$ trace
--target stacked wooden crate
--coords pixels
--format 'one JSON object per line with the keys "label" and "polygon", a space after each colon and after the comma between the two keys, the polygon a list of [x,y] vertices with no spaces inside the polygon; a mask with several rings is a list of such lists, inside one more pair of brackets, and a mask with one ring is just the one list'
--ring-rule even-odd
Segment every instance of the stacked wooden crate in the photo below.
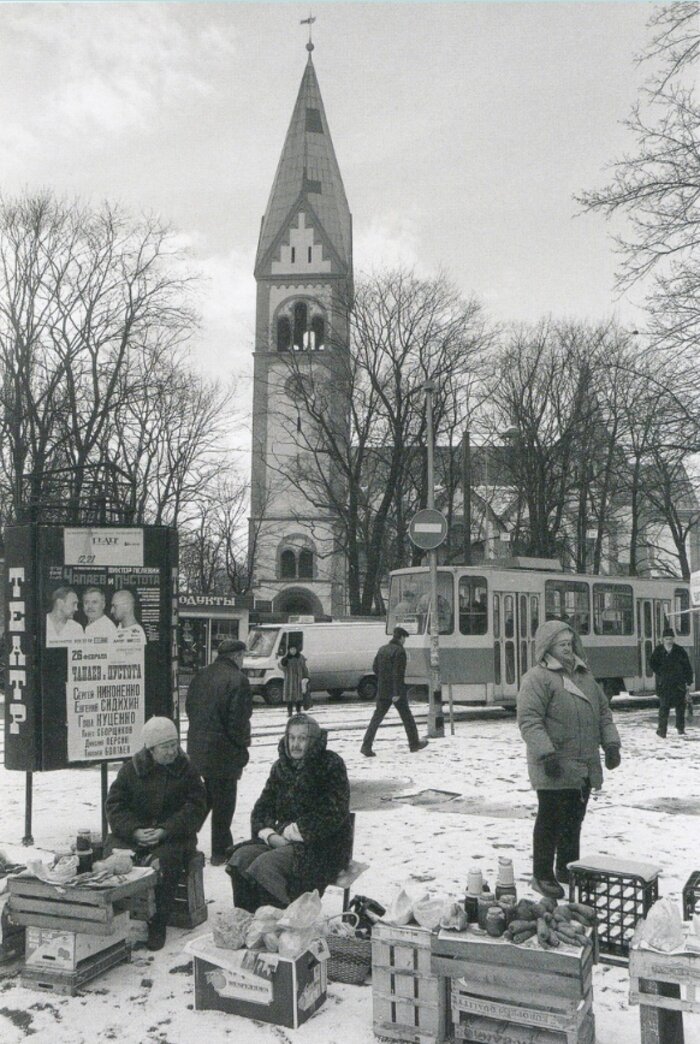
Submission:
{"label": "stacked wooden crate", "polygon": [[464,933],[440,932],[433,946],[432,967],[435,973],[447,976],[451,979],[451,1013],[455,1040],[491,1044],[593,1044],[595,1036],[592,983],[593,947],[590,937],[583,947],[562,945],[555,949],[542,950],[533,939],[522,946],[504,940]]}
{"label": "stacked wooden crate", "polygon": [[700,1015],[700,954],[688,952],[677,954],[668,954],[636,947],[636,936],[629,954],[630,991],[629,996],[630,1004],[640,1004],[640,1022],[641,1044],[656,1044],[667,1041],[684,1041],[683,1012]]}
{"label": "stacked wooden crate", "polygon": [[432,949],[435,933],[417,926],[401,927],[378,923],[372,929],[372,975],[374,1030],[377,1035],[414,1044],[436,1044],[445,1040],[447,1035],[448,1009],[447,983],[444,977],[431,970]]}

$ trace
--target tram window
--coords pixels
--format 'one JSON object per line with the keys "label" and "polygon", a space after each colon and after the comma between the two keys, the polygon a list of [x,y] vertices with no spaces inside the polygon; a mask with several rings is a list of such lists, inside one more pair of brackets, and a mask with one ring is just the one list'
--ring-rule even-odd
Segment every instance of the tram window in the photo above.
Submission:
{"label": "tram window", "polygon": [[634,630],[633,609],[633,591],[630,585],[593,584],[593,614],[594,634],[599,635],[632,635]]}
{"label": "tram window", "polygon": [[494,680],[496,685],[500,687],[501,681],[501,667],[500,644],[497,640],[494,644]]}
{"label": "tram window", "polygon": [[[428,619],[431,599],[429,574],[425,572],[419,573],[395,575],[391,581],[388,616],[388,631],[391,632],[395,626],[400,625],[410,633],[425,633]],[[453,575],[438,571],[438,612],[439,634],[451,633],[453,629]]]}
{"label": "tram window", "polygon": [[495,638],[499,639],[501,635],[500,620],[500,596],[496,594],[493,597],[493,629]]}
{"label": "tram window", "polygon": [[569,623],[580,634],[590,634],[590,605],[588,584],[581,582],[557,580],[548,580],[545,584],[545,610],[546,620],[559,619]]}
{"label": "tram window", "polygon": [[652,636],[653,627],[652,626],[652,607],[650,601],[644,601],[644,636],[648,638]]}
{"label": "tram window", "polygon": [[520,636],[523,638],[527,637],[528,616],[527,609],[527,595],[520,595]]}
{"label": "tram window", "polygon": [[689,591],[685,589],[675,589],[674,594],[674,621],[676,633],[681,636],[688,636],[690,633],[690,615],[689,611],[690,605]]}
{"label": "tram window", "polygon": [[528,669],[528,645],[527,641],[521,641],[520,645],[521,655],[521,665],[520,663],[521,674],[524,674]]}
{"label": "tram window", "polygon": [[461,576],[459,582],[459,625],[460,633],[466,635],[482,635],[487,633],[487,583],[485,578],[473,576]]}
{"label": "tram window", "polygon": [[505,644],[505,657],[506,679],[506,683],[510,685],[515,684],[515,644],[511,641],[507,641]]}
{"label": "tram window", "polygon": [[539,624],[539,595],[531,595],[530,609],[531,611],[531,636],[534,636]]}
{"label": "tram window", "polygon": [[503,600],[504,606],[504,634],[506,638],[513,638],[515,633],[514,612],[514,597],[511,595],[505,595]]}

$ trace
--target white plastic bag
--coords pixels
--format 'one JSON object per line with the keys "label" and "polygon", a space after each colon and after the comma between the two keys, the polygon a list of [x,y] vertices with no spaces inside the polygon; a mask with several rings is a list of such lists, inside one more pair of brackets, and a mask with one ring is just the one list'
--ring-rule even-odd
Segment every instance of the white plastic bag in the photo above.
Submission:
{"label": "white plastic bag", "polygon": [[307,892],[302,894],[287,907],[279,921],[279,928],[288,929],[295,931],[301,931],[317,924],[322,918],[322,903],[317,889],[312,892]]}
{"label": "white plastic bag", "polygon": [[436,899],[427,895],[413,904],[413,916],[416,922],[422,927],[432,930],[436,929],[440,923],[445,904],[445,899]]}
{"label": "white plastic bag", "polygon": [[670,898],[666,897],[658,900],[652,905],[642,927],[641,940],[654,949],[664,952],[669,952],[684,947],[685,937],[680,914],[676,904]]}

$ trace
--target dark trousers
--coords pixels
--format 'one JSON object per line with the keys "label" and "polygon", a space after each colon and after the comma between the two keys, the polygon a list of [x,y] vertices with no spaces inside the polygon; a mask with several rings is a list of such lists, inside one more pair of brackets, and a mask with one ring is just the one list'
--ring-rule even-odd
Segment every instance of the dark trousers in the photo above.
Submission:
{"label": "dark trousers", "polygon": [[[410,749],[415,750],[419,743],[419,738],[416,724],[410,709],[407,696],[403,693],[394,704],[400,715],[405,729]],[[379,697],[376,702],[375,710],[367,728],[362,744],[362,748],[371,749],[379,726],[393,702],[390,697]]]}
{"label": "dark trousers", "polygon": [[291,717],[294,713],[298,714],[302,712],[303,705],[303,701],[297,701],[294,703],[291,702],[287,704],[287,709],[288,717]]}
{"label": "dark trousers", "polygon": [[681,695],[674,694],[668,695],[659,695],[658,731],[664,737],[666,736],[670,712],[671,708],[675,708],[675,725],[679,735],[685,731],[685,715],[686,705],[685,692]]}
{"label": "dark trousers", "polygon": [[196,851],[196,842],[171,841],[167,840],[151,848],[129,845],[120,839],[110,836],[105,852],[109,853],[115,848],[130,848],[134,853],[134,864],[140,866],[151,866],[158,871],[158,882],[154,890],[156,909],[155,917],[151,919],[165,928],[174,899],[181,873],[188,865],[190,860]]}
{"label": "dark trousers", "polygon": [[254,841],[237,847],[229,860],[227,871],[231,875],[235,907],[254,912],[261,905],[287,906],[299,894],[293,885],[296,861],[294,849],[295,845],[291,844],[277,848],[270,848],[264,843]]}
{"label": "dark trousers", "polygon": [[568,863],[579,858],[580,834],[591,788],[587,782],[579,789],[549,789],[538,790],[538,811],[533,832],[533,876],[538,879],[550,880],[554,877],[555,859],[557,869],[564,869]]}
{"label": "dark trousers", "polygon": [[231,826],[236,807],[237,793],[237,779],[229,777],[205,777],[203,781],[205,786],[208,808],[211,812],[211,849],[212,857],[224,857],[228,849],[233,848],[233,841]]}

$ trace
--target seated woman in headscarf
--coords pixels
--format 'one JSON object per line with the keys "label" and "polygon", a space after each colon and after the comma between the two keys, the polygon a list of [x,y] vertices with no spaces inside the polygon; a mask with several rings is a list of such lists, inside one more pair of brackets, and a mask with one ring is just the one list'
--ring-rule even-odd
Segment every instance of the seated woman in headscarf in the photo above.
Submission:
{"label": "seated woman in headscarf", "polygon": [[261,905],[286,906],[304,892],[318,888],[320,895],[347,865],[351,857],[351,824],[349,810],[349,785],[345,765],[340,755],[326,749],[327,734],[311,716],[301,713],[289,718],[284,736],[279,743],[279,757],[273,766],[262,793],[255,804],[251,816],[252,840],[236,846],[227,867],[233,886],[234,906],[254,912]]}

